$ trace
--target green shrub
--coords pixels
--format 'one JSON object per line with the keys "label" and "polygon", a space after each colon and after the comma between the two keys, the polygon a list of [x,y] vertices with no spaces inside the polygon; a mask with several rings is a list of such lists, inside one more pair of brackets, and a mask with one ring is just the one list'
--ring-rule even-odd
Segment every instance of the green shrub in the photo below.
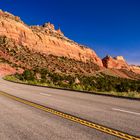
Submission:
{"label": "green shrub", "polygon": [[35,76],[33,71],[29,70],[25,70],[23,74],[22,75],[24,79],[25,80],[34,81],[35,79],[35,77],[33,76]]}

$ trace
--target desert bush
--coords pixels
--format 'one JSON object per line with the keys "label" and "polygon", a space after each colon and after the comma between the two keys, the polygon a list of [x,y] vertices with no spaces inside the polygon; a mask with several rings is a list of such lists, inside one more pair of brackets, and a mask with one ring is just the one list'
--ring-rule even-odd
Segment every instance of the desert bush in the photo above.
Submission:
{"label": "desert bush", "polygon": [[22,75],[24,80],[34,81],[35,79],[35,77],[33,76],[35,76],[33,71],[29,70],[25,70],[23,74]]}

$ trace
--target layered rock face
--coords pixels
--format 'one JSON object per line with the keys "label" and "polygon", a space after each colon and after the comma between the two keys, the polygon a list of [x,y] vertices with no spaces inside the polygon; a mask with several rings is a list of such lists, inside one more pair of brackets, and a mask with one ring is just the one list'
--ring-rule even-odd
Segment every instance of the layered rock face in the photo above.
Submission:
{"label": "layered rock face", "polygon": [[114,57],[114,58],[110,56],[106,56],[106,57],[102,59],[103,65],[105,67],[111,69],[123,69],[134,72],[135,73],[136,73],[140,74],[140,67],[136,66],[128,65],[124,58],[122,57],[124,56],[120,56]]}
{"label": "layered rock face", "polygon": [[16,70],[7,64],[1,63],[0,64],[0,77],[3,76],[11,74],[19,73],[20,74],[24,71],[22,69]]}
{"label": "layered rock face", "polygon": [[[122,56],[119,56],[114,58],[110,56],[106,56],[102,61],[94,51],[69,39],[65,37],[61,29],[56,30],[53,24],[49,23],[45,23],[44,25],[40,26],[29,26],[24,23],[20,18],[11,14],[7,12],[0,11],[0,42],[0,54],[0,58],[4,59],[9,66],[5,64],[0,64],[0,76],[3,75],[18,72],[11,67],[14,65],[23,68],[20,73],[25,69],[30,69],[36,67],[48,68],[52,71],[60,71],[66,73],[73,73],[94,74],[95,72],[99,72],[110,71],[106,73],[116,73],[120,77],[125,77],[123,78],[129,77],[119,70],[121,69],[129,71],[140,74],[140,68],[136,66],[129,66],[126,62]],[[6,37],[6,41],[2,39]]]}
{"label": "layered rock face", "polygon": [[132,65],[130,66],[131,72],[132,70],[135,74],[136,73],[140,74],[140,67]]}
{"label": "layered rock face", "polygon": [[20,19],[19,17],[14,16],[9,13],[1,11],[0,12],[0,36],[5,36],[14,40],[16,44],[17,44],[29,47],[30,50],[34,50],[43,54],[47,54],[47,55],[51,54],[57,56],[62,56],[81,61],[85,62],[90,61],[100,66],[103,66],[102,61],[96,54],[93,50],[90,49],[78,44],[64,36],[60,29],[56,30],[55,29],[54,25],[47,23],[42,26],[29,26],[24,23]]}
{"label": "layered rock face", "polygon": [[105,58],[103,58],[102,62],[103,60],[103,65],[107,68],[121,69],[129,69],[129,66],[126,62],[122,56],[118,56],[114,58],[110,56],[106,56]]}

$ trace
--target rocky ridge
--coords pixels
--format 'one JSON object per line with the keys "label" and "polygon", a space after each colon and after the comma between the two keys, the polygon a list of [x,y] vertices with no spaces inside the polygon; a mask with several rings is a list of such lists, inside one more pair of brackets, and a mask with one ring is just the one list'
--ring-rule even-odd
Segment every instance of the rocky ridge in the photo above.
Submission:
{"label": "rocky ridge", "polygon": [[126,62],[124,58],[121,56],[114,57],[114,58],[108,55],[106,57],[102,59],[103,65],[107,68],[123,69],[128,69],[129,71],[129,66]]}
{"label": "rocky ridge", "polygon": [[128,65],[126,61],[123,57],[123,56],[112,57],[108,55],[106,57],[102,59],[103,65],[105,67],[109,69],[125,69],[129,71],[133,71],[132,72],[140,74],[140,67],[133,65]]}
{"label": "rocky ridge", "polygon": [[[136,66],[132,66],[128,65],[124,58],[122,56],[118,56],[114,58],[110,56],[107,56],[101,60],[95,52],[91,49],[77,43],[70,39],[66,37],[60,28],[56,30],[53,24],[49,23],[46,23],[40,26],[29,26],[24,23],[20,18],[9,13],[4,11],[0,10],[0,35],[1,39],[0,46],[0,58],[4,59],[10,63],[10,64],[15,65],[22,68],[26,68],[41,67],[47,67],[52,64],[51,70],[60,72],[63,69],[69,73],[71,71],[75,73],[77,72],[81,73],[92,74],[96,73],[107,71],[107,73],[110,72],[125,78],[130,76],[119,70],[124,70],[140,74],[140,68]],[[64,65],[63,61],[68,64]],[[7,40],[3,42],[3,38]],[[27,54],[25,59],[24,54]]]}
{"label": "rocky ridge", "polygon": [[56,30],[55,29],[54,25],[47,23],[41,26],[28,26],[20,20],[21,19],[17,17],[10,14],[6,12],[0,11],[0,36],[5,36],[14,40],[16,44],[19,44],[24,46],[28,46],[29,48],[42,53],[47,54],[51,54],[57,56],[62,56],[77,60],[84,61],[82,62],[92,61],[100,66],[103,66],[102,63],[101,59],[98,57],[94,51],[90,49],[78,44],[64,36],[60,29]]}

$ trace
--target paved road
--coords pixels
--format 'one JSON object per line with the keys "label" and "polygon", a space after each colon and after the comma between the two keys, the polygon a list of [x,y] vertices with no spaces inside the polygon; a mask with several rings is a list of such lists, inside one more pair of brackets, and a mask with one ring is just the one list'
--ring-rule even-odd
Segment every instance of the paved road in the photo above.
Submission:
{"label": "paved road", "polygon": [[[12,83],[0,79],[0,90],[24,99],[26,99],[39,104],[56,109],[93,122],[115,129],[125,132],[131,135],[135,135],[140,137],[140,101],[136,101],[132,100],[107,97],[97,95],[85,94],[76,92],[68,91],[46,88],[30,86]],[[120,139],[87,127],[56,116],[39,110],[7,98],[0,95],[0,124],[1,122],[0,131],[0,139],[5,140],[15,140],[19,139],[22,140],[27,139],[32,140],[56,140],[66,139],[69,140],[118,140]]]}

